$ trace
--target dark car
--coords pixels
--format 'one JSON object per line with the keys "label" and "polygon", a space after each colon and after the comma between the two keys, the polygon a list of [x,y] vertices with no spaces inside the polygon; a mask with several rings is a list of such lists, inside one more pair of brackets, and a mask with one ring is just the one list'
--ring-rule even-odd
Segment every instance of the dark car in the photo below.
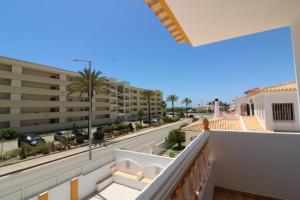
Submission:
{"label": "dark car", "polygon": [[66,131],[60,131],[62,132],[57,132],[54,136],[54,140],[57,141],[58,141],[62,142],[67,140],[72,141],[76,139],[76,137],[73,133]]}
{"label": "dark car", "polygon": [[73,134],[76,136],[76,139],[81,139],[88,140],[89,139],[89,135],[88,131],[83,130],[79,129],[75,129],[77,130],[73,130],[72,133]]}
{"label": "dark car", "polygon": [[[151,118],[150,121],[152,123],[156,123],[159,121],[155,118]],[[143,123],[148,124],[149,124],[149,119],[147,119],[143,121]]]}
{"label": "dark car", "polygon": [[41,137],[35,134],[23,134],[25,135],[20,135],[18,139],[18,147],[21,147],[23,143],[24,144],[28,144],[33,146],[41,143],[45,143],[45,139],[44,139]]}

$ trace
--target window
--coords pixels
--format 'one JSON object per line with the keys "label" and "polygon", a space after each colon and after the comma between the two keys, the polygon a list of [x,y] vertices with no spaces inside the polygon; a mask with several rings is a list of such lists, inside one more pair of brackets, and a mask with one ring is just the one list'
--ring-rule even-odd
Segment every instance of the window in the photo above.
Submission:
{"label": "window", "polygon": [[294,119],[294,112],[293,103],[274,103],[276,104],[272,104],[273,118],[274,121],[293,121]]}

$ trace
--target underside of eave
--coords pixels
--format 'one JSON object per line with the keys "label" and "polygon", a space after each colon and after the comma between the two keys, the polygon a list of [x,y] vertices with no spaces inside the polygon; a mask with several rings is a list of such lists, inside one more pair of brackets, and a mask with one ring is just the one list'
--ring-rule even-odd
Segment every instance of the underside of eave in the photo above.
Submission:
{"label": "underside of eave", "polygon": [[166,28],[175,40],[180,44],[184,42],[188,43],[186,44],[191,44],[191,43],[181,26],[170,9],[165,0],[145,0],[145,2],[152,11]]}

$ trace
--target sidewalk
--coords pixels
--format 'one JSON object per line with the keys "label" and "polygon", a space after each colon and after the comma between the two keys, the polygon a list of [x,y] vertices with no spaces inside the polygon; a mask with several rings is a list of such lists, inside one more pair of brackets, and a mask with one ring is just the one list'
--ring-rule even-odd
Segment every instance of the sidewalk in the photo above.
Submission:
{"label": "sidewalk", "polygon": [[[0,167],[0,177],[3,176],[28,169],[39,166],[44,164],[63,159],[67,157],[69,157],[77,155],[88,151],[88,146],[83,146],[85,147],[81,147],[70,150],[43,156],[36,158],[31,159]],[[173,123],[167,124],[159,127],[149,128],[147,130],[143,130],[138,132],[122,136],[109,140],[107,145],[111,144],[125,140],[145,134],[161,129],[178,124],[184,122],[184,120],[180,120],[180,121]],[[103,145],[99,146],[95,147],[97,148],[93,148],[93,150],[103,147]]]}

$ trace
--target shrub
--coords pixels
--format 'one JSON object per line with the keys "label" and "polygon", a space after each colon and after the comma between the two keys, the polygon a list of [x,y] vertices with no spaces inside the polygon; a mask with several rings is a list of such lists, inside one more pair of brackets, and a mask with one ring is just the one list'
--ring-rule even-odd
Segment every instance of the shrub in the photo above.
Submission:
{"label": "shrub", "polygon": [[152,123],[151,126],[158,127],[160,126],[160,123],[156,122],[158,123]]}
{"label": "shrub", "polygon": [[1,158],[1,159],[5,160],[19,156],[21,149],[19,148],[15,148],[17,149],[14,149],[10,151],[5,152]]}
{"label": "shrub", "polygon": [[185,117],[185,115],[183,111],[180,111],[178,116],[181,118]]}
{"label": "shrub", "polygon": [[182,148],[182,143],[185,142],[185,132],[184,132],[179,129],[175,129],[171,131],[170,132],[168,136],[168,139],[169,143],[177,143],[178,145],[179,150],[183,149]]}
{"label": "shrub", "polygon": [[25,144],[21,146],[21,151],[20,149],[19,155],[20,159],[25,159],[29,156],[30,150],[30,146],[27,144]]}
{"label": "shrub", "polygon": [[162,120],[165,122],[169,123],[178,121],[179,119],[175,117],[174,118],[172,117],[164,116],[166,117],[162,117]]}
{"label": "shrub", "polygon": [[125,131],[123,130],[128,131],[129,127],[129,124],[127,123],[123,123],[118,125],[119,126],[119,130],[122,130]]}
{"label": "shrub", "polygon": [[136,129],[142,129],[143,127],[143,125],[139,122],[137,122],[135,123]]}
{"label": "shrub", "polygon": [[84,143],[84,138],[82,137],[78,137],[77,139],[76,137],[76,142],[77,144],[81,144]]}
{"label": "shrub", "polygon": [[129,133],[130,132],[134,132],[136,128],[135,124],[133,123],[129,123],[128,128]]}
{"label": "shrub", "polygon": [[104,126],[101,131],[103,133],[109,133],[113,132],[113,130],[111,126]]}
{"label": "shrub", "polygon": [[102,131],[97,131],[93,133],[94,140],[103,140],[104,138],[104,132]]}
{"label": "shrub", "polygon": [[119,130],[119,126],[115,124],[112,124],[111,127],[113,131],[118,131]]}
{"label": "shrub", "polygon": [[8,129],[3,129],[2,132],[2,137],[7,140],[12,139],[18,138],[17,137],[18,135],[15,129],[11,128],[6,128]]}
{"label": "shrub", "polygon": [[31,150],[30,155],[33,154],[33,155],[38,154],[49,154],[50,152],[50,147],[48,143],[41,143],[35,146],[31,147]]}
{"label": "shrub", "polygon": [[169,157],[174,158],[176,156],[174,152],[170,151],[169,152]]}

